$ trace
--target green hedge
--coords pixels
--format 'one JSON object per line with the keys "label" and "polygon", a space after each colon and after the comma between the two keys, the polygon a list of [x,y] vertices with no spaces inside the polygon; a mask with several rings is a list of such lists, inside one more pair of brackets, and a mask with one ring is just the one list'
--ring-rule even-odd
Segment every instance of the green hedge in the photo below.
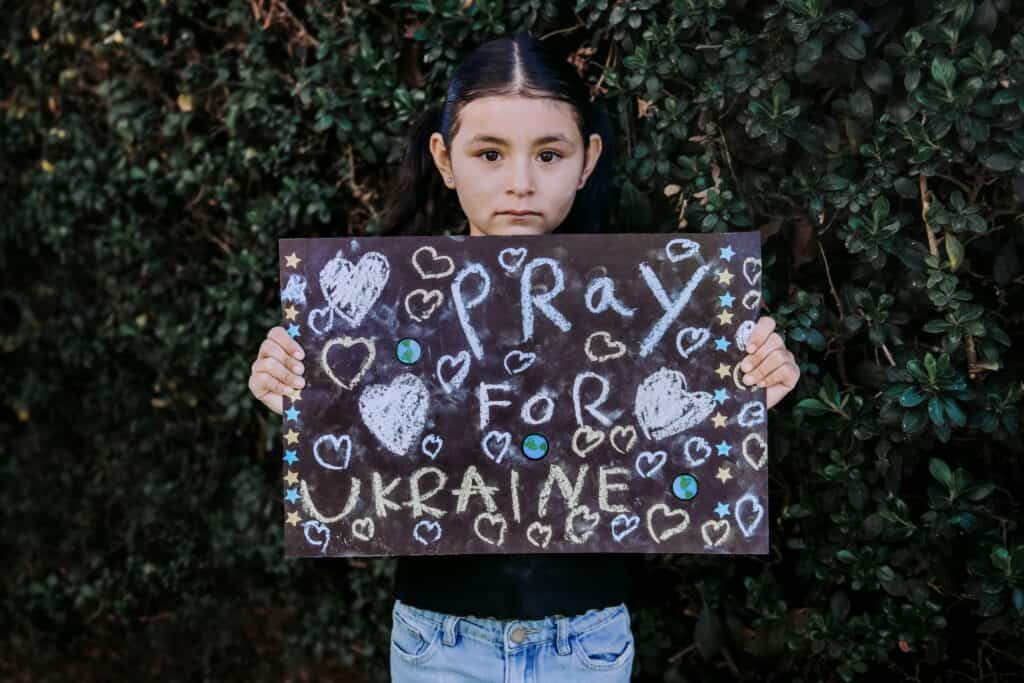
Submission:
{"label": "green hedge", "polygon": [[772,412],[772,554],[762,558],[651,557],[633,609],[638,648],[635,670],[641,680],[851,680],[865,676],[1008,681],[1024,667],[1024,539],[1021,532],[1020,410],[1024,231],[1024,9],[1009,0],[893,2],[654,0],[500,3],[436,0],[378,3],[281,0],[86,2],[5,2],[0,74],[0,270],[2,550],[6,563],[0,600],[0,667],[6,677],[156,680],[281,680],[287,675],[383,678],[386,671],[393,560],[286,561],[283,557],[279,418],[250,398],[246,380],[260,340],[277,321],[277,238],[373,233],[380,220],[408,118],[441,96],[459,56],[489,38],[524,28],[560,46],[610,108],[619,129],[616,231],[760,229],[765,239],[765,304],[803,367],[800,388]]}

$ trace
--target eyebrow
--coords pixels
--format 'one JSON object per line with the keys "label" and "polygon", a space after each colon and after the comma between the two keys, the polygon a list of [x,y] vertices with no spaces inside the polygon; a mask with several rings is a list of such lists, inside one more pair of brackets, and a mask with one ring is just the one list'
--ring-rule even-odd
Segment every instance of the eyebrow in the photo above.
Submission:
{"label": "eyebrow", "polygon": [[[534,139],[534,144],[538,145],[556,142],[562,142],[572,146],[572,142],[562,134],[551,134]],[[508,141],[499,137],[488,135],[478,135],[470,139],[467,144],[482,143],[489,143],[503,145],[508,145]]]}

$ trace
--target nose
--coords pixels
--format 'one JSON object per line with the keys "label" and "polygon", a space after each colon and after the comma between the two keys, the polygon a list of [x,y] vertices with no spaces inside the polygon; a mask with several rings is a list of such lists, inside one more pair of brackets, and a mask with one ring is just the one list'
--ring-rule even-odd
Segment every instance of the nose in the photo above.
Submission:
{"label": "nose", "polygon": [[517,196],[524,196],[534,193],[534,184],[533,171],[530,159],[521,159],[514,164],[513,168],[510,188],[510,192]]}

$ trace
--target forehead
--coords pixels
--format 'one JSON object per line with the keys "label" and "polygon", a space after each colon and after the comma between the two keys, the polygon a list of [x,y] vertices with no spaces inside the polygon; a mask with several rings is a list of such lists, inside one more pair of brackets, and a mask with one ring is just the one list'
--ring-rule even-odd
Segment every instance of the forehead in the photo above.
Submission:
{"label": "forehead", "polygon": [[579,142],[580,134],[575,120],[573,107],[568,103],[550,98],[533,98],[517,96],[490,96],[476,99],[465,105],[459,113],[460,129],[457,135],[464,143],[477,135],[490,135],[509,140],[511,144],[527,144],[539,137],[560,133],[573,142]]}

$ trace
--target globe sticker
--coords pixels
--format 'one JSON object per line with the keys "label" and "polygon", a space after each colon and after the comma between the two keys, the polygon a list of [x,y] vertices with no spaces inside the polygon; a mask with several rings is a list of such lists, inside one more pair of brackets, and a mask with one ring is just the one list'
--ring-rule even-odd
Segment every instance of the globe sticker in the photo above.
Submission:
{"label": "globe sticker", "polygon": [[571,553],[768,554],[768,478],[771,460],[765,389],[741,383],[737,373],[760,308],[742,305],[761,298],[761,235],[752,232],[506,235],[475,239],[452,236],[367,236],[279,240],[279,275],[282,324],[307,356],[304,388],[285,396],[283,407],[283,535],[286,557]]}

